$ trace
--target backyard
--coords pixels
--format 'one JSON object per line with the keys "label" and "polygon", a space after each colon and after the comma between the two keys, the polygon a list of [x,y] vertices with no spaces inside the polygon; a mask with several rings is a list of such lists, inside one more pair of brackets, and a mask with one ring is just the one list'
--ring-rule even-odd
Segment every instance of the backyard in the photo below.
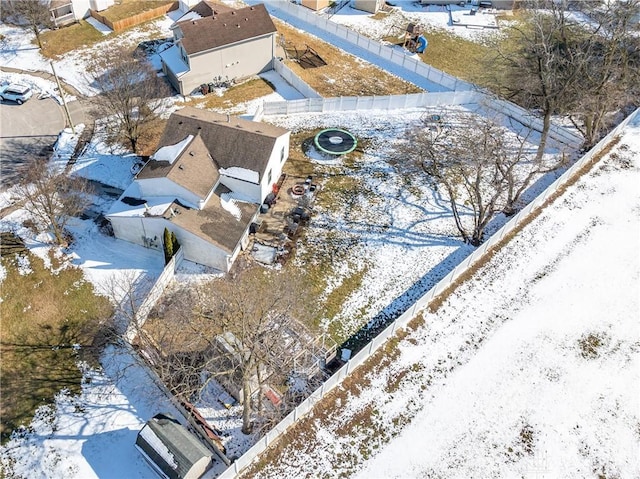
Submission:
{"label": "backyard", "polygon": [[419,88],[406,81],[333,46],[318,38],[292,27],[281,21],[276,21],[281,44],[285,50],[290,52],[297,48],[301,52],[305,52],[309,46],[328,64],[312,68],[304,68],[291,59],[285,60],[285,64],[290,68],[303,80],[321,95],[325,97],[383,95],[413,93],[420,92]]}
{"label": "backyard", "polygon": [[[638,231],[638,218],[618,214],[618,204],[626,204],[625,211],[638,210],[637,188],[638,164],[631,161],[640,146],[636,134],[640,124],[636,116],[635,124],[613,141],[566,186],[550,197],[543,210],[539,210],[465,276],[463,281],[412,321],[321,402],[243,473],[243,477],[396,477],[406,477],[408,471],[417,477],[488,477],[532,477],[546,473],[569,478],[634,476],[637,472],[637,393],[638,367],[637,328],[632,324],[639,308],[637,295],[619,283],[619,269],[639,272],[638,258],[630,262],[624,251],[633,250],[634,237],[622,232]],[[584,255],[601,258],[597,268],[584,266]]]}

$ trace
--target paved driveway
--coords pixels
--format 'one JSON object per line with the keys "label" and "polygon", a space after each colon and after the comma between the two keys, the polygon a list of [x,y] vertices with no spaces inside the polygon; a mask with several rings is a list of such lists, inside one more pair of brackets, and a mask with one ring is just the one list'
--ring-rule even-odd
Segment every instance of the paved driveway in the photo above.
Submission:
{"label": "paved driveway", "polygon": [[55,100],[50,98],[41,100],[34,97],[22,105],[18,105],[8,101],[0,103],[0,189],[3,189],[15,183],[19,178],[22,170],[31,158],[41,156],[48,156],[51,152],[51,148],[55,142],[59,133],[65,126],[64,112]]}

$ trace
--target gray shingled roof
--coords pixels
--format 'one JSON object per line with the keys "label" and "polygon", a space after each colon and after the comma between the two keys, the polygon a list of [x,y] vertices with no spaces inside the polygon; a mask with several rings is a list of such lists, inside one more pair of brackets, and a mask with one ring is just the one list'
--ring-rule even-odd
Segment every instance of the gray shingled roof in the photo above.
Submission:
{"label": "gray shingled roof", "polygon": [[[159,414],[148,421],[137,437],[136,444],[169,478],[182,478],[200,460],[204,457],[211,457],[212,453],[191,433],[174,418],[165,414]],[[161,451],[162,447],[155,443],[155,438],[159,439],[166,449]],[[167,452],[171,457],[169,459],[174,462],[173,466],[166,461]],[[144,428],[149,428],[152,434],[144,432]],[[148,440],[143,436],[147,436],[154,440]]]}
{"label": "gray shingled roof", "polygon": [[189,10],[197,13],[203,17],[207,17],[212,16],[216,14],[233,10],[233,8],[223,4],[211,1],[203,0],[197,4]]}
{"label": "gray shingled roof", "polygon": [[176,144],[188,136],[199,134],[217,166],[223,168],[240,167],[257,172],[262,179],[275,143],[276,139],[288,133],[288,130],[268,124],[246,120],[214,112],[191,107],[185,107],[171,115],[166,126],[158,148]]}
{"label": "gray shingled roof", "polygon": [[164,216],[169,221],[217,246],[229,254],[233,252],[247,229],[260,206],[256,204],[237,201],[236,205],[240,213],[240,219],[234,216],[221,205],[220,195],[231,191],[220,184],[207,203],[204,209],[200,210],[186,208],[178,203],[173,203]]}
{"label": "gray shingled roof", "polygon": [[[193,138],[174,162],[150,160],[138,174],[137,179],[159,178],[166,177],[196,194],[202,199],[206,198],[219,178],[218,168],[209,153],[207,148],[197,130]],[[186,136],[175,143],[178,143],[189,136]]]}
{"label": "gray shingled roof", "polygon": [[183,32],[183,37],[180,41],[188,55],[217,48],[253,38],[275,33],[276,28],[264,5],[259,4],[254,6],[246,7],[238,10],[222,11],[198,20],[187,20],[178,22],[177,26]]}

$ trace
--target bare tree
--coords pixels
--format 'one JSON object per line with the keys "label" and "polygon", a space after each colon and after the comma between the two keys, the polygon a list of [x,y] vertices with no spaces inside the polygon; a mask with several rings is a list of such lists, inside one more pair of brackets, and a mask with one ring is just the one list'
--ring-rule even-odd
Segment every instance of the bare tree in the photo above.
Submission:
{"label": "bare tree", "polygon": [[553,115],[567,112],[570,108],[574,90],[580,79],[585,64],[582,49],[587,33],[581,26],[567,18],[567,0],[530,0],[524,4],[527,6],[525,20],[506,29],[506,39],[501,41],[487,58],[485,82],[498,93],[528,108],[536,108],[541,111],[543,125],[537,151],[537,160],[541,159],[545,152]]}
{"label": "bare tree", "polygon": [[574,124],[584,134],[586,146],[590,147],[598,141],[607,127],[606,116],[631,103],[637,105],[640,94],[640,39],[633,19],[640,15],[640,0],[630,0],[625,2],[583,2],[576,5],[593,20],[582,25],[589,33],[581,46],[584,58],[577,87],[573,89],[574,104],[571,118]]}
{"label": "bare tree", "polygon": [[[395,148],[394,154],[398,166],[418,167],[424,171],[437,187],[445,189],[456,226],[464,241],[476,246],[481,243],[487,225],[497,212],[512,209],[520,196],[536,175],[543,172],[544,162],[528,158],[526,148],[527,136],[506,135],[505,128],[500,126],[492,119],[469,115],[462,118],[463,128],[434,126],[428,119],[416,128],[409,130]],[[471,214],[471,222],[463,219],[463,205]]]}
{"label": "bare tree", "polygon": [[568,164],[568,158],[564,152],[558,155],[538,156],[531,158],[527,155],[527,143],[530,139],[531,131],[523,126],[512,139],[512,145],[506,145],[500,159],[496,165],[505,181],[505,192],[504,205],[502,212],[509,217],[516,212],[519,200],[536,177],[555,171]]}
{"label": "bare tree", "polygon": [[90,203],[88,196],[90,190],[88,183],[85,179],[54,170],[48,160],[38,159],[33,161],[26,171],[23,180],[16,188],[16,193],[20,201],[24,202],[25,208],[33,217],[38,227],[45,231],[51,231],[57,244],[66,245],[65,229],[70,219],[83,211]]}
{"label": "bare tree", "polygon": [[[286,350],[285,334],[291,326],[295,294],[292,281],[260,268],[246,269],[235,276],[211,284],[207,297],[212,299],[215,290],[215,300],[208,305],[209,311],[201,311],[202,317],[208,321],[216,334],[216,348],[224,362],[230,366],[229,376],[237,375],[242,388],[243,410],[243,424],[242,431],[246,434],[251,433],[253,426],[253,413],[264,409],[265,405],[262,401],[262,389],[267,380],[282,385],[290,371],[281,360],[293,352]],[[252,401],[255,394],[256,402]]]}
{"label": "bare tree", "polygon": [[288,276],[258,268],[249,268],[229,277],[169,295],[169,300],[147,322],[139,337],[139,346],[151,360],[159,375],[173,393],[182,400],[190,401],[207,387],[208,382],[215,379],[243,403],[243,432],[247,434],[253,431],[255,426],[279,419],[284,412],[286,402],[279,391],[286,388],[287,381],[296,368],[306,371],[313,368],[301,367],[303,353],[312,337],[294,318],[299,283]]}
{"label": "bare tree", "polygon": [[147,59],[142,55],[122,47],[105,50],[91,62],[88,70],[101,93],[94,98],[102,113],[110,117],[107,123],[112,138],[124,141],[130,146],[133,152],[137,152],[140,138],[155,125],[162,107],[161,99],[170,93],[168,86],[160,79]]}
{"label": "bare tree", "polygon": [[41,34],[43,30],[54,27],[49,8],[49,0],[14,0],[8,1],[4,0],[0,5],[4,11],[3,17],[14,16],[22,24],[33,32],[36,38],[39,48],[42,48]]}

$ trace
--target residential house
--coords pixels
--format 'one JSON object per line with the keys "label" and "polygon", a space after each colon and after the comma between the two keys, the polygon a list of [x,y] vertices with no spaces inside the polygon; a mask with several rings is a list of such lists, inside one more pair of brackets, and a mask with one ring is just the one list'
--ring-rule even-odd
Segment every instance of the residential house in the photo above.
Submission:
{"label": "residential house", "polygon": [[498,9],[512,9],[523,3],[523,0],[452,0],[420,0],[420,3],[424,5],[438,5],[442,6],[449,5],[462,5],[469,4],[473,7],[490,7]]}
{"label": "residential house", "polygon": [[276,55],[276,27],[263,4],[236,9],[211,2],[201,2],[189,10],[180,20],[173,25],[174,45],[161,54],[163,71],[174,88],[184,95],[190,94],[202,84],[212,82],[216,79],[235,80],[273,69],[273,62]]}
{"label": "residential house", "polygon": [[175,21],[171,28],[174,29],[180,21],[197,20],[207,17],[213,16],[223,12],[228,12],[234,10],[233,8],[224,4],[209,0],[198,0],[186,10],[180,10],[185,13]]}
{"label": "residential house", "polygon": [[78,21],[90,15],[90,10],[99,11],[104,10],[115,4],[115,0],[51,0],[49,7],[53,23],[57,27],[65,26]]}
{"label": "residential house", "polygon": [[161,250],[164,228],[174,232],[183,249],[185,259],[228,272],[240,251],[247,246],[250,227],[259,212],[260,204],[273,189],[281,174],[283,165],[288,157],[290,132],[282,128],[191,107],[186,107],[170,116],[157,151],[138,173],[133,182],[113,205],[107,215],[117,238]]}
{"label": "residential house", "polygon": [[158,414],[146,423],[137,436],[135,446],[149,464],[161,477],[169,479],[198,479],[212,466],[212,453],[198,439],[195,435],[191,433],[174,418],[167,414]]}
{"label": "residential house", "polygon": [[375,14],[385,6],[385,0],[353,0],[352,7],[355,9],[364,11]]}
{"label": "residential house", "polygon": [[301,5],[316,11],[323,9],[328,7],[330,3],[330,0],[301,0]]}

